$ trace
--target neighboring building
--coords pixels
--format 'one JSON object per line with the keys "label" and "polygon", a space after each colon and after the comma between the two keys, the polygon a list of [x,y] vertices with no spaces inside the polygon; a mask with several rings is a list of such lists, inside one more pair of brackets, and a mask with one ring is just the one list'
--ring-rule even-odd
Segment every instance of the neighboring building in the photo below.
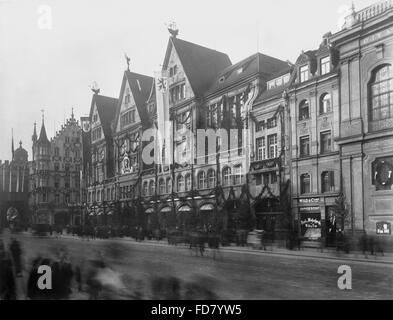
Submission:
{"label": "neighboring building", "polygon": [[82,152],[81,129],[72,112],[71,118],[67,120],[55,137],[49,141],[47,135],[43,118],[39,137],[37,140],[36,128],[34,125],[34,132],[32,137],[33,145],[33,160],[31,166],[30,176],[31,184],[29,204],[32,212],[33,225],[37,228],[47,229],[54,224],[56,228],[63,228],[69,225],[80,225],[81,221],[81,188],[80,188],[82,164]]}
{"label": "neighboring building", "polygon": [[29,165],[28,160],[28,154],[26,150],[22,148],[22,142],[19,143],[20,145],[18,149],[14,150],[14,144],[12,139],[12,160],[3,162],[0,159],[0,229],[3,227],[12,225],[14,227],[26,227],[30,221],[30,217],[28,205]]}
{"label": "neighboring building", "polygon": [[337,142],[340,147],[343,191],[345,195],[349,210],[346,229],[362,233],[382,235],[391,235],[391,226],[393,222],[393,0],[379,2],[358,12],[353,11],[351,15],[347,17],[344,29],[333,35],[330,40],[333,46],[339,50],[340,56],[340,97],[341,103],[339,115],[337,120],[340,125]]}
{"label": "neighboring building", "polygon": [[336,204],[336,200],[341,190],[341,178],[339,145],[335,142],[339,135],[340,108],[339,85],[339,67],[337,53],[330,43],[330,34],[326,34],[318,50],[303,52],[299,57],[294,67],[293,82],[288,92],[289,100],[291,135],[291,152],[292,210],[295,227],[299,234],[307,240],[327,239],[328,243],[335,243],[336,230],[343,229],[342,222],[337,220],[333,210]]}

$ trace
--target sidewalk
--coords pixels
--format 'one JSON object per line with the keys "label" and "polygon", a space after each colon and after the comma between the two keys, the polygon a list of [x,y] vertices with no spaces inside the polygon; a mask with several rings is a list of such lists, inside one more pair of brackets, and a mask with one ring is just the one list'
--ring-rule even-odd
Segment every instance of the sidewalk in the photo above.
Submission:
{"label": "sidewalk", "polygon": [[[290,257],[337,260],[358,262],[371,263],[379,263],[393,265],[393,253],[391,252],[384,253],[383,257],[380,253],[373,255],[369,254],[365,255],[361,252],[353,251],[348,254],[343,252],[338,252],[333,248],[324,248],[322,251],[318,248],[301,248],[301,250],[290,250],[285,248],[279,247],[275,244],[271,245],[270,244],[266,246],[266,250],[253,248],[248,246],[237,246],[233,245],[220,247],[220,252],[245,253],[245,254],[260,255],[283,256]],[[102,241],[104,242],[110,240],[132,242],[139,245],[163,246],[168,247],[176,247],[182,249],[188,249],[188,245],[182,244],[172,245],[168,244],[167,240],[149,240],[137,241],[133,238],[129,237],[115,237],[108,239],[100,239],[88,240],[91,241]],[[67,235],[61,235],[57,238],[54,236],[45,236],[48,238],[59,239],[66,238],[81,241],[87,241],[78,236],[66,234]],[[22,232],[21,235],[32,235],[28,232]],[[206,248],[207,253],[213,250]]]}

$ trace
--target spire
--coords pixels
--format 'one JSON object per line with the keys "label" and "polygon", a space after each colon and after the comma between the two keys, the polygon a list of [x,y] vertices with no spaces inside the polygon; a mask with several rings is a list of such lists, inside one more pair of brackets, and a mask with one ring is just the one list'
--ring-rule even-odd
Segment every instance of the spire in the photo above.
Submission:
{"label": "spire", "polygon": [[36,122],[34,122],[34,129],[32,137],[32,141],[35,142],[37,141],[37,137],[36,126]]}
{"label": "spire", "polygon": [[38,141],[38,142],[45,143],[49,143],[49,141],[47,137],[46,131],[44,123],[44,110],[40,110],[42,111],[42,124],[40,134]]}
{"label": "spire", "polygon": [[11,146],[12,150],[12,160],[14,160],[14,142],[13,131],[13,127],[12,130],[12,148]]}

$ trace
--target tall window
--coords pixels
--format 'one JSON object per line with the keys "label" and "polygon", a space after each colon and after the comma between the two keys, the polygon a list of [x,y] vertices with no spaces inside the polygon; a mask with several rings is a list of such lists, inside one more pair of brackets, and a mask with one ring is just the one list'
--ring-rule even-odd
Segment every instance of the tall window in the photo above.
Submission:
{"label": "tall window", "polygon": [[302,157],[310,155],[310,141],[309,136],[305,136],[300,138],[300,157]]}
{"label": "tall window", "polygon": [[234,167],[234,183],[235,185],[239,185],[242,184],[243,180],[242,182],[242,166],[240,165]]}
{"label": "tall window", "polygon": [[330,72],[330,57],[328,56],[321,59],[321,75],[322,75],[326,74]]}
{"label": "tall window", "polygon": [[307,100],[302,100],[299,106],[299,120],[304,120],[309,118],[309,104]]}
{"label": "tall window", "polygon": [[267,129],[273,128],[277,126],[277,121],[276,117],[272,118],[271,118],[267,120]]}
{"label": "tall window", "polygon": [[198,188],[201,189],[206,189],[207,187],[207,182],[206,175],[205,171],[200,171],[198,174]]}
{"label": "tall window", "polygon": [[176,102],[185,98],[185,83],[178,85],[170,89],[170,92],[171,102]]}
{"label": "tall window", "polygon": [[308,80],[309,78],[309,69],[308,65],[307,65],[300,67],[300,82],[304,82]]}
{"label": "tall window", "polygon": [[155,184],[153,180],[152,179],[149,183],[149,191],[150,195],[154,195],[155,191]]}
{"label": "tall window", "polygon": [[223,179],[222,180],[223,186],[228,186],[230,185],[231,175],[231,171],[230,167],[225,167],[227,168],[224,168],[222,175],[223,175]]}
{"label": "tall window", "polygon": [[146,180],[143,184],[143,193],[146,197],[148,194],[148,190],[149,192],[148,187],[148,183]]}
{"label": "tall window", "polygon": [[272,134],[274,135],[270,135],[266,138],[268,138],[268,156],[270,159],[275,158],[278,156],[277,147],[277,134]]}
{"label": "tall window", "polygon": [[321,152],[322,153],[324,153],[332,151],[331,134],[331,132],[329,131],[324,132],[320,133]]}
{"label": "tall window", "polygon": [[179,192],[183,192],[184,190],[185,184],[184,177],[181,175],[180,174],[177,178],[177,191]]}
{"label": "tall window", "polygon": [[320,101],[320,114],[324,114],[330,112],[331,110],[331,95],[327,93],[326,93],[322,95],[321,94]]}
{"label": "tall window", "polygon": [[216,174],[215,170],[211,169],[208,172],[208,188],[214,188],[216,183]]}
{"label": "tall window", "polygon": [[370,85],[370,89],[371,115],[372,120],[381,120],[389,118],[393,118],[393,69],[391,65],[386,65],[381,67],[374,72]]}
{"label": "tall window", "polygon": [[256,139],[256,155],[257,161],[263,160],[266,159],[266,150],[265,137],[261,137]]}
{"label": "tall window", "polygon": [[165,194],[166,190],[165,181],[163,178],[160,178],[159,183],[159,193],[161,194]]}
{"label": "tall window", "polygon": [[166,192],[168,193],[172,193],[172,186],[171,179],[169,176],[166,180]]}
{"label": "tall window", "polygon": [[321,184],[322,193],[327,192],[333,191],[335,190],[334,181],[334,172],[332,171],[326,171],[322,173],[321,178]]}
{"label": "tall window", "polygon": [[185,179],[185,189],[186,191],[190,191],[191,189],[191,174],[186,174]]}
{"label": "tall window", "polygon": [[301,188],[301,194],[311,193],[310,192],[311,186],[311,182],[310,175],[308,174],[302,174],[300,178]]}

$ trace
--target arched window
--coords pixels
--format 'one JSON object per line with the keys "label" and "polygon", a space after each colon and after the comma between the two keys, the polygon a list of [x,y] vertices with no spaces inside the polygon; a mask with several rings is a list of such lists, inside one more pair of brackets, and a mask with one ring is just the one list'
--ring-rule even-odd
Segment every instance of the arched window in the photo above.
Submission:
{"label": "arched window", "polygon": [[149,185],[149,193],[150,195],[154,195],[155,191],[155,184],[153,180],[150,180]]}
{"label": "arched window", "polygon": [[159,183],[159,193],[162,194],[166,193],[166,187],[164,178],[160,178]]}
{"label": "arched window", "polygon": [[309,102],[306,100],[302,100],[299,105],[299,120],[304,120],[309,118]]}
{"label": "arched window", "polygon": [[393,118],[393,70],[391,65],[384,65],[384,66],[377,68],[373,73],[371,80],[369,89],[370,103],[370,115],[372,121],[381,120],[391,118]]}
{"label": "arched window", "polygon": [[186,191],[190,191],[191,189],[191,174],[186,174],[185,179],[185,189]]}
{"label": "arched window", "polygon": [[223,186],[229,186],[231,183],[231,169],[230,167],[226,167],[223,169],[222,176],[222,182]]}
{"label": "arched window", "polygon": [[300,178],[301,188],[301,194],[311,193],[310,192],[311,186],[311,182],[310,175],[306,173],[307,174],[302,174]]}
{"label": "arched window", "polygon": [[143,186],[143,195],[147,196],[148,194],[148,190],[149,192],[148,187],[148,182],[146,181],[144,181]]}
{"label": "arched window", "polygon": [[207,176],[208,184],[208,188],[214,188],[216,183],[216,173],[214,169],[210,169],[208,172],[208,178]]}
{"label": "arched window", "polygon": [[181,175],[180,174],[177,178],[177,191],[179,192],[183,192],[184,190],[185,184],[184,177]]}
{"label": "arched window", "polygon": [[171,179],[169,176],[166,180],[166,192],[168,193],[172,193],[172,186]]}
{"label": "arched window", "polygon": [[206,175],[205,171],[200,171],[198,174],[198,188],[201,189],[206,189],[207,187],[207,182]]}
{"label": "arched window", "polygon": [[330,112],[331,110],[331,96],[329,93],[325,93],[321,95],[320,100],[320,105],[319,112],[320,114],[324,114]]}

